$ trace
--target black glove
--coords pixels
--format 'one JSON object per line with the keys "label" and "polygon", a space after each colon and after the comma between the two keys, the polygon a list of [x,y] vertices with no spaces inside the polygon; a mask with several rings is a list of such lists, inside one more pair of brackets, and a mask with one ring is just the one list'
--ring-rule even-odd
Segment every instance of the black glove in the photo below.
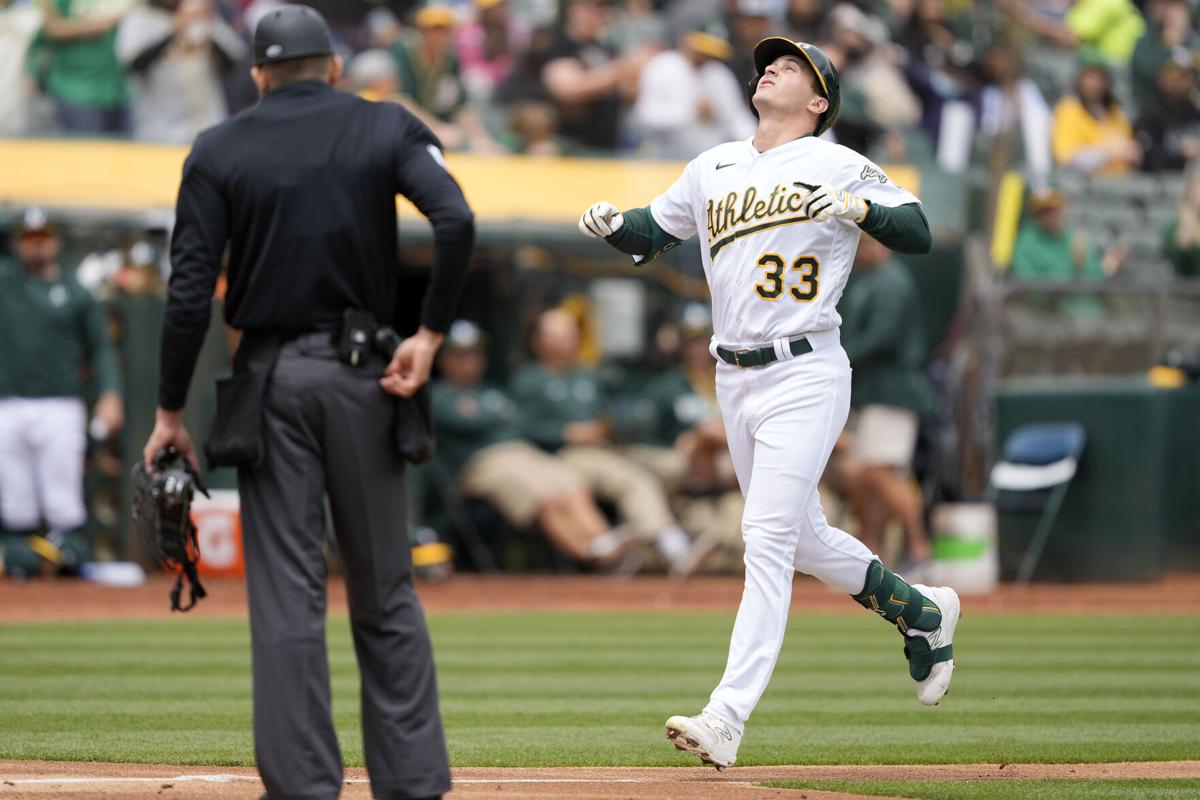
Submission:
{"label": "black glove", "polygon": [[[169,570],[179,574],[170,595],[172,611],[188,611],[207,594],[197,578],[196,564],[199,554],[196,530],[189,513],[194,493],[197,489],[207,497],[208,493],[199,476],[188,462],[171,446],[157,452],[152,471],[141,461],[133,469],[133,525],[138,532],[148,555],[160,562]],[[181,606],[180,597],[185,576],[190,583],[190,601],[187,606]]]}

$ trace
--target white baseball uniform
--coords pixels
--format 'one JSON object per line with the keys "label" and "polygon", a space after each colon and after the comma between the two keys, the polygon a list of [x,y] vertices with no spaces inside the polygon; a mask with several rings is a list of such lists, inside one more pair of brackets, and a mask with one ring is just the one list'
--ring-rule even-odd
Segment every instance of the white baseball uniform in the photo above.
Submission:
{"label": "white baseball uniform", "polygon": [[[894,207],[920,201],[893,183],[873,162],[847,148],[809,135],[759,153],[750,140],[721,144],[689,162],[682,176],[649,206],[653,218],[664,231],[682,240],[700,234],[703,262],[712,297],[714,344],[733,349],[773,346],[779,361],[750,370],[718,362],[717,394],[740,487],[746,499],[742,523],[745,542],[745,587],[732,636],[726,670],[706,709],[741,730],[768,684],[781,646],[789,610],[793,573],[798,569],[852,595],[863,590],[868,565],[877,558],[859,540],[827,524],[816,488],[849,411],[851,369],[840,343],[836,306],[851,270],[861,231],[856,223],[836,216],[814,222],[803,213],[804,185],[828,184],[876,204]],[[800,334],[807,338],[814,351],[794,357],[787,344]]]}

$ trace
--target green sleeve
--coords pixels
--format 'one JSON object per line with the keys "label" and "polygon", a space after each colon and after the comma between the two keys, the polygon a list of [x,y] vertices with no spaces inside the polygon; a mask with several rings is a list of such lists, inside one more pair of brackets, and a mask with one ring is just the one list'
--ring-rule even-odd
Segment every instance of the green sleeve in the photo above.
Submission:
{"label": "green sleeve", "polygon": [[904,341],[906,305],[910,299],[903,291],[881,291],[878,284],[873,288],[871,304],[865,309],[864,323],[853,336],[843,341],[843,346],[852,365],[857,366],[874,359],[894,353]]}
{"label": "green sleeve", "polygon": [[633,257],[636,264],[640,265],[648,263],[660,254],[680,244],[681,240],[664,231],[654,219],[649,207],[628,210],[623,212],[624,223],[621,228],[605,239],[615,248]]}
{"label": "green sleeve", "polygon": [[932,238],[927,220],[919,204],[913,203],[892,207],[872,203],[865,218],[860,227],[881,243],[896,252],[914,254],[922,254],[930,252],[932,245]]}
{"label": "green sleeve", "polygon": [[97,390],[101,393],[121,391],[121,381],[114,349],[108,336],[103,307],[83,289],[83,305],[81,309],[86,352],[91,365]]}

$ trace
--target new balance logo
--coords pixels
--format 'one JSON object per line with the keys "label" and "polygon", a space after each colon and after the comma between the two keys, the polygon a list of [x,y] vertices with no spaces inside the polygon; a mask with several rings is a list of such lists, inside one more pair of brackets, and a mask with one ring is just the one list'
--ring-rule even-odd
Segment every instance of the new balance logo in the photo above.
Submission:
{"label": "new balance logo", "polygon": [[721,737],[727,741],[732,741],[732,737],[725,727],[717,727],[715,729]]}
{"label": "new balance logo", "polygon": [[727,167],[734,166],[737,162],[730,162],[722,164],[720,163],[716,165],[715,170],[718,171]]}

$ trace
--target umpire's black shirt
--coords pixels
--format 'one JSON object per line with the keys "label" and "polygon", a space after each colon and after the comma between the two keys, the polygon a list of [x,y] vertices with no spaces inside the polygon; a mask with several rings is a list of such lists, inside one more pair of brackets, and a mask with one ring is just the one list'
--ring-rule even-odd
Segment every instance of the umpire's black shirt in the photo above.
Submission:
{"label": "umpire's black shirt", "polygon": [[432,223],[435,243],[434,266],[422,309],[421,324],[440,333],[448,327],[464,281],[474,234],[473,216],[457,183],[444,167],[439,142],[424,124],[398,105],[367,102],[315,80],[289,82],[268,92],[259,104],[200,134],[184,166],[171,247],[172,268],[163,337],[159,405],[170,410],[182,408],[207,327],[212,298],[225,248],[229,244],[225,317],[231,326],[244,332],[296,333],[336,329],[346,308],[371,309],[380,323],[394,323],[399,263],[396,194],[405,194]]}

